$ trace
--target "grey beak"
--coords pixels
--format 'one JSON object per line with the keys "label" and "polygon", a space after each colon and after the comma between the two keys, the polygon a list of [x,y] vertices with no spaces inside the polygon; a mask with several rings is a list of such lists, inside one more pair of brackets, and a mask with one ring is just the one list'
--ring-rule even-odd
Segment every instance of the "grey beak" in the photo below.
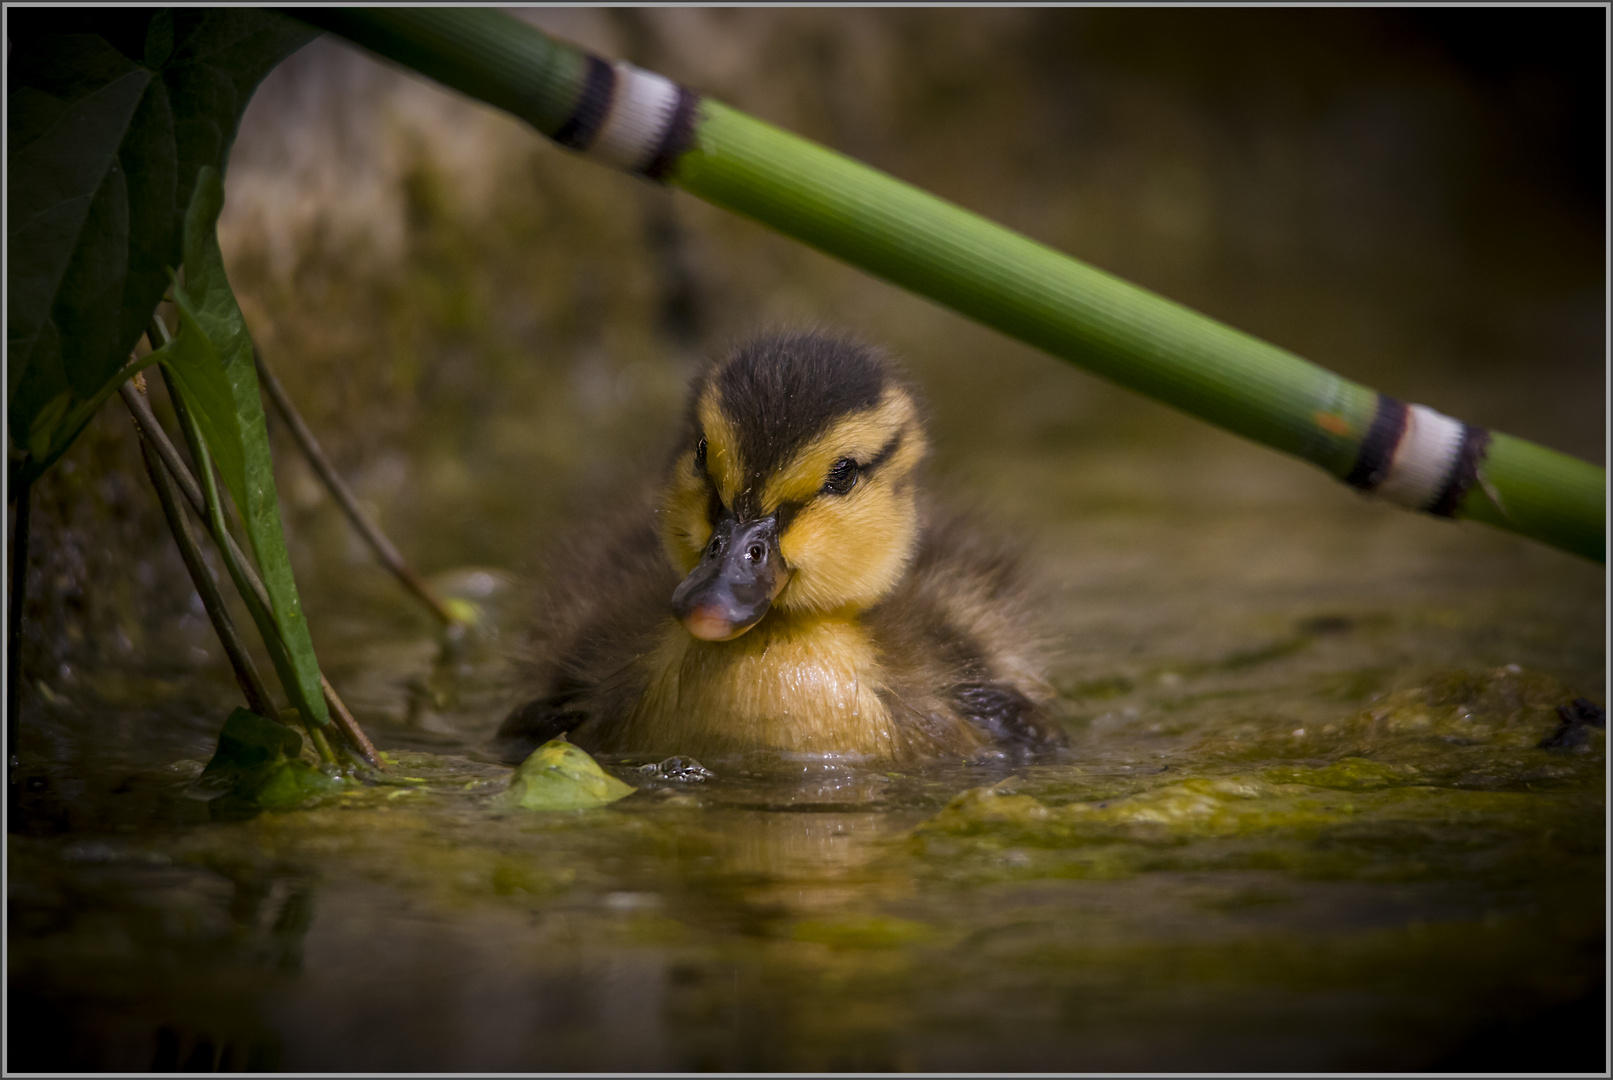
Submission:
{"label": "grey beak", "polygon": [[789,577],[779,546],[777,515],[742,523],[726,512],[717,524],[702,560],[679,585],[672,595],[672,611],[694,637],[712,641],[727,641],[742,635],[763,618]]}

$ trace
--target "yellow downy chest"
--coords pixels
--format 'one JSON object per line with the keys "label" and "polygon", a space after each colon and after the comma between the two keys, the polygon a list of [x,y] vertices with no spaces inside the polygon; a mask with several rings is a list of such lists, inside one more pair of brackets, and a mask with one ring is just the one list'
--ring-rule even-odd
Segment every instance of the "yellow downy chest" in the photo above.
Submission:
{"label": "yellow downy chest", "polygon": [[879,696],[882,680],[876,650],[854,616],[788,616],[776,611],[750,632],[730,642],[700,642],[672,621],[658,646],[645,660],[646,690],[627,721],[602,732],[601,750],[623,753],[666,750],[701,757],[764,751],[810,754],[897,756],[891,719]]}

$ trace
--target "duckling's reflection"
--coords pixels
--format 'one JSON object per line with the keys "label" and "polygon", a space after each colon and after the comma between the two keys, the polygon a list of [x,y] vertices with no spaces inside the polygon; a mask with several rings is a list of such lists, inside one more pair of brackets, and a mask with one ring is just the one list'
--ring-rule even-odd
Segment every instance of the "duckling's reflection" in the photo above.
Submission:
{"label": "duckling's reflection", "polygon": [[899,832],[881,813],[792,812],[735,811],[725,815],[724,851],[719,857],[722,871],[730,875],[798,884],[817,882],[855,883],[882,876],[870,871],[885,844]]}
{"label": "duckling's reflection", "polygon": [[922,811],[894,810],[884,804],[889,782],[883,775],[819,766],[794,783],[719,781],[701,792],[698,811],[689,795],[668,800],[688,807],[674,827],[687,838],[689,828],[699,832],[698,852],[684,862],[693,911],[678,914],[702,921],[702,913],[714,914],[709,901],[714,895],[724,897],[741,920],[760,920],[757,930],[770,934],[791,920],[886,903],[910,894],[911,880],[893,868],[901,862],[888,857],[909,828],[922,817]]}
{"label": "duckling's reflection", "polygon": [[[840,777],[824,783],[807,783],[774,795],[772,806],[710,804],[698,811],[709,830],[709,847],[696,860],[680,897],[669,897],[667,913],[689,926],[747,938],[755,948],[686,951],[668,966],[663,1013],[676,1059],[697,1069],[793,1068],[884,1071],[917,1067],[898,1035],[913,1021],[906,986],[916,960],[907,950],[836,945],[804,930],[870,922],[872,917],[901,910],[915,892],[913,879],[890,853],[923,812],[869,807],[881,786],[873,779]],[[845,1008],[848,993],[858,1004],[849,1017]]]}

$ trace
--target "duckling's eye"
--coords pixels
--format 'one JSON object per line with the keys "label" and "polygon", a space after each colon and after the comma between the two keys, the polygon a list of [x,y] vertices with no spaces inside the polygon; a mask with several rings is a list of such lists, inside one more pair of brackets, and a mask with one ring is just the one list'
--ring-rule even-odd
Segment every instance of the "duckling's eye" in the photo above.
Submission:
{"label": "duckling's eye", "polygon": [[699,439],[695,452],[694,465],[696,472],[704,472],[706,467],[707,455],[707,440],[703,437]]}
{"label": "duckling's eye", "polygon": [[854,487],[858,477],[859,468],[856,462],[849,458],[840,458],[831,468],[825,483],[820,490],[825,494],[844,495]]}

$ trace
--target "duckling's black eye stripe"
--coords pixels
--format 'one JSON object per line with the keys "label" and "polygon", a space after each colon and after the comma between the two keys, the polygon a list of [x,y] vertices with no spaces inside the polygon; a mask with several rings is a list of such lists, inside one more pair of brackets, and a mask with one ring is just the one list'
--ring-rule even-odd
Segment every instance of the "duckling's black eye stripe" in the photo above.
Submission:
{"label": "duckling's black eye stripe", "polygon": [[863,476],[869,476],[884,464],[898,449],[902,440],[902,432],[897,432],[868,463],[859,467],[859,473]]}
{"label": "duckling's black eye stripe", "polygon": [[787,531],[794,518],[801,509],[804,503],[796,501],[781,503],[775,512],[777,523],[777,530],[780,535]]}
{"label": "duckling's black eye stripe", "polygon": [[581,151],[587,151],[597,137],[609,113],[616,86],[616,73],[610,64],[590,54],[587,58],[588,68],[582,92],[572,114],[552,136],[554,140],[564,146]]}

